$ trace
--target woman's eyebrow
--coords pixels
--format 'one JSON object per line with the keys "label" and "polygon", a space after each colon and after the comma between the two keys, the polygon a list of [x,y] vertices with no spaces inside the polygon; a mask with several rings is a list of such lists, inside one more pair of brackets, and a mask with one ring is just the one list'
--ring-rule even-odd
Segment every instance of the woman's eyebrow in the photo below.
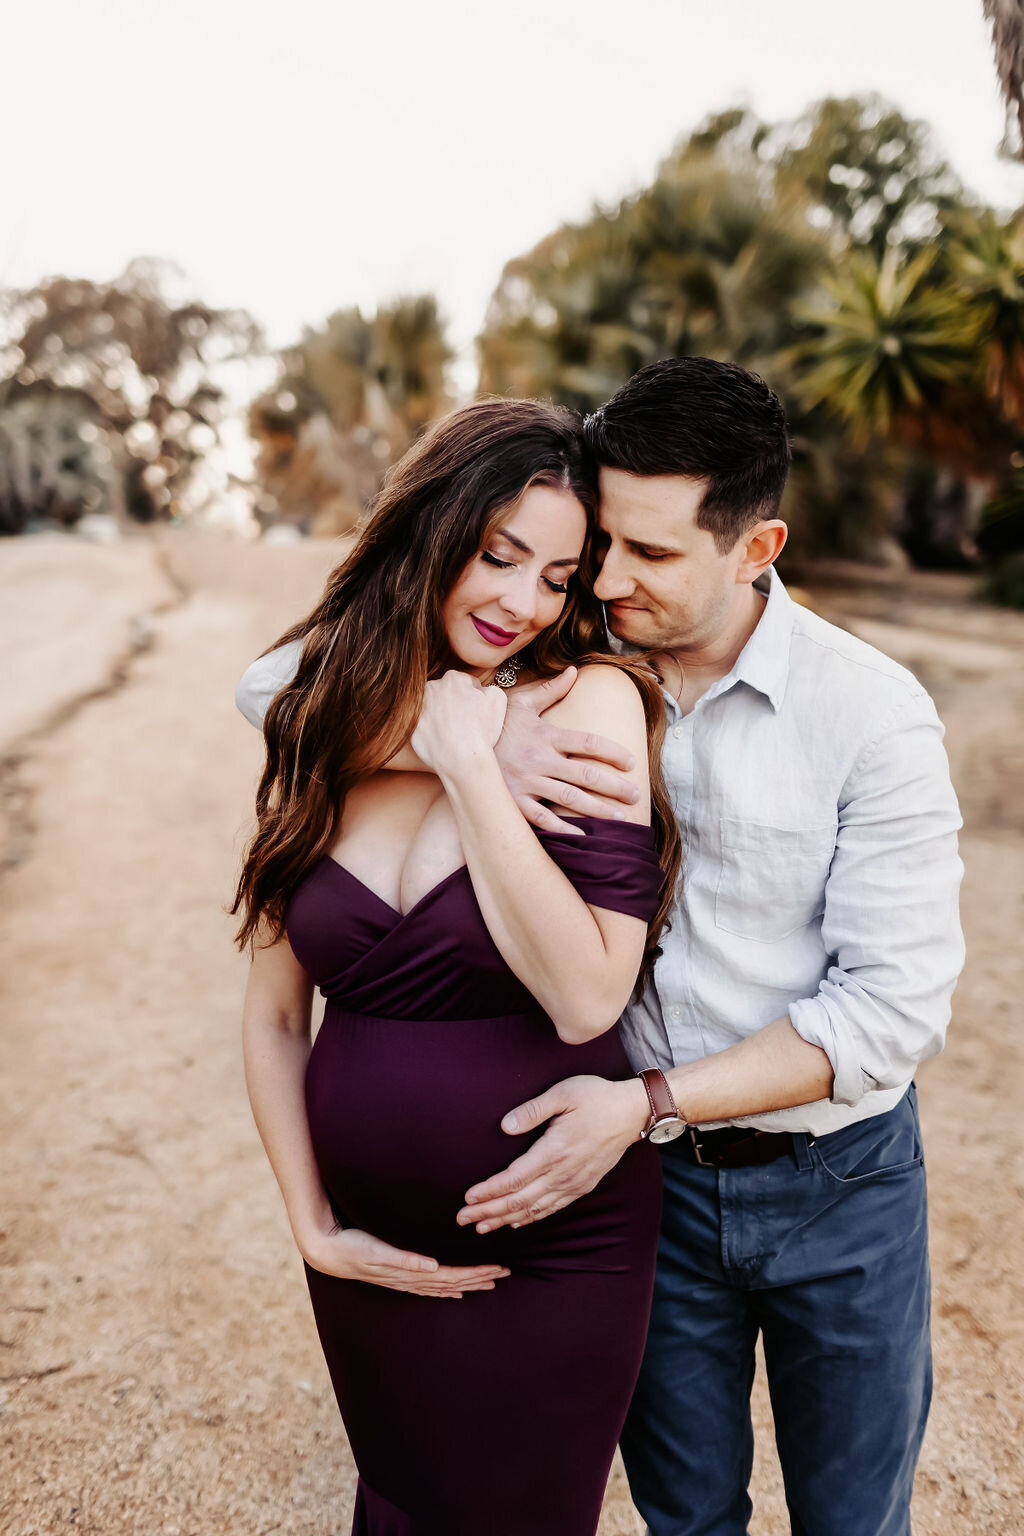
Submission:
{"label": "woman's eyebrow", "polygon": [[[523,541],[505,529],[498,529],[496,535],[506,540],[528,557],[533,557],[535,552]],[[546,563],[550,566],[579,566],[581,556],[553,560]]]}

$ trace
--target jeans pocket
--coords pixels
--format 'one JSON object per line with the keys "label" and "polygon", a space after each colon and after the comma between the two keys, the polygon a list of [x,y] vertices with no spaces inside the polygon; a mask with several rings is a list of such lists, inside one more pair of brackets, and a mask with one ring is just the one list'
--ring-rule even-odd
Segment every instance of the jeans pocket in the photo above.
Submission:
{"label": "jeans pocket", "polygon": [[812,1154],[821,1170],[836,1183],[848,1185],[894,1177],[923,1165],[923,1150],[913,1087],[902,1101],[891,1110],[816,1139],[812,1144]]}
{"label": "jeans pocket", "polygon": [[718,928],[740,937],[761,942],[774,942],[806,926],[824,913],[826,881],[835,849],[837,826],[835,822],[812,827],[782,828],[769,824],[724,817],[720,818],[721,866],[715,897],[715,921]]}

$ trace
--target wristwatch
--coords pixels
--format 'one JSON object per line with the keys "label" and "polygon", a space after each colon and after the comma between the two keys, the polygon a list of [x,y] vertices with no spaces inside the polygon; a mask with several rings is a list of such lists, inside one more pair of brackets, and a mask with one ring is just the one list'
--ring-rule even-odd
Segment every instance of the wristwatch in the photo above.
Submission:
{"label": "wristwatch", "polygon": [[683,1133],[687,1128],[687,1123],[680,1114],[668,1082],[663,1072],[657,1068],[644,1068],[637,1073],[643,1083],[647,1093],[651,1111],[650,1119],[640,1134],[640,1139],[645,1139],[657,1144],[669,1142]]}

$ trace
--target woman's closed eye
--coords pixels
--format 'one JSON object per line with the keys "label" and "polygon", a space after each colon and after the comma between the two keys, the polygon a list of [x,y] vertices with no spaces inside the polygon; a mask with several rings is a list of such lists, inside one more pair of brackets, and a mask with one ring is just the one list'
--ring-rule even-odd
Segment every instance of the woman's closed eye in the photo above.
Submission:
{"label": "woman's closed eye", "polygon": [[[481,557],[485,562],[502,569],[509,569],[514,568],[515,562],[503,560],[487,551],[481,551]],[[542,578],[551,591],[564,595],[567,591],[567,585],[553,582],[548,577]]]}

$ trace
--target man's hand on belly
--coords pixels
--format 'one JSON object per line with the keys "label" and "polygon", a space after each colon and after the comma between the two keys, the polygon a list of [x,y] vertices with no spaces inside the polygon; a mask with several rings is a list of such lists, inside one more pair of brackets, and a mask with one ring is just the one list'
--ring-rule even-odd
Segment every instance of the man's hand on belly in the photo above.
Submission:
{"label": "man's hand on belly", "polygon": [[619,1083],[592,1076],[578,1076],[566,1080],[536,1098],[510,1111],[502,1121],[502,1129],[511,1136],[535,1130],[546,1121],[552,1121],[545,1133],[503,1172],[471,1188],[457,1219],[460,1225],[474,1225],[481,1234],[503,1226],[519,1227],[557,1212],[595,1188],[640,1134],[651,1114],[644,1086],[638,1078]]}

